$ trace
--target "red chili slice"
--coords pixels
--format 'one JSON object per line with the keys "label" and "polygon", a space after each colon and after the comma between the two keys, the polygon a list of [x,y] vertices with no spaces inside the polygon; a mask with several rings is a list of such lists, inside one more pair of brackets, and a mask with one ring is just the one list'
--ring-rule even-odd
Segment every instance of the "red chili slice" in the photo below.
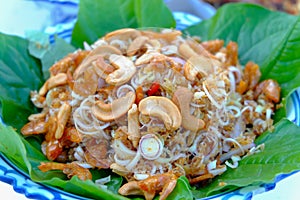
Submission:
{"label": "red chili slice", "polygon": [[148,97],[149,96],[152,96],[156,94],[158,91],[160,87],[160,84],[156,82],[152,83],[152,84],[150,88],[147,92]]}

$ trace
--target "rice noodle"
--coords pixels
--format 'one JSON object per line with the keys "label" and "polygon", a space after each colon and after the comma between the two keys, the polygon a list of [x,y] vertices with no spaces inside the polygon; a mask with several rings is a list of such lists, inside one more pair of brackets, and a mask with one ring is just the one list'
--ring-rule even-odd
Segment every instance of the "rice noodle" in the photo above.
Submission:
{"label": "rice noodle", "polygon": [[127,84],[123,85],[118,88],[116,94],[118,99],[119,98],[120,98],[126,95],[128,91],[131,91],[135,93],[135,89],[131,86]]}
{"label": "rice noodle", "polygon": [[208,98],[209,98],[213,105],[219,109],[223,108],[222,107],[222,105],[218,104],[215,99],[211,96],[205,85],[205,82],[203,82],[203,87],[204,91],[206,94]]}
{"label": "rice noodle", "polygon": [[236,155],[240,154],[245,151],[255,146],[255,144],[253,143],[249,143],[251,144],[243,145],[242,148],[234,149],[230,151],[227,153],[221,155],[220,157],[220,161],[223,162],[226,160],[227,160],[233,156]]}
{"label": "rice noodle", "polygon": [[136,166],[139,161],[141,157],[141,155],[140,150],[138,150],[134,158],[125,166],[127,168],[125,169],[132,170],[132,168]]}

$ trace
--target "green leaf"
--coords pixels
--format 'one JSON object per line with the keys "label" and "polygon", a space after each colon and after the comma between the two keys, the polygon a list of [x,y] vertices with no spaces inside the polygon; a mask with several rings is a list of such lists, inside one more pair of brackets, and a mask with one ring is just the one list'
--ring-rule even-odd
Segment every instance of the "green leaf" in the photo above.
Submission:
{"label": "green leaf", "polygon": [[27,117],[32,113],[34,109],[29,107],[27,107],[14,100],[8,98],[2,97],[0,97],[1,105],[1,114],[2,118],[5,123],[10,125],[19,130],[24,126],[24,124],[28,122]]}
{"label": "green leaf", "polygon": [[193,199],[193,195],[191,191],[191,187],[187,178],[183,176],[182,176],[178,178],[176,186],[172,192],[167,198],[169,200],[191,200]]}
{"label": "green leaf", "polygon": [[145,0],[129,0],[125,1],[121,0],[101,0],[97,1],[83,0],[79,2],[79,8],[78,19],[75,25],[72,35],[72,44],[77,47],[83,47],[83,42],[92,43],[102,36],[109,32],[119,29],[124,28],[156,27],[175,27],[175,21],[170,11],[163,2],[162,0],[155,0],[151,1]]}
{"label": "green leaf", "polygon": [[41,61],[42,65],[42,70],[44,79],[46,80],[50,76],[49,69],[51,66],[64,57],[69,53],[74,52],[76,49],[71,45],[64,40],[64,39],[57,37],[54,38],[54,42],[50,45],[50,35],[40,31],[26,31],[26,37],[29,41],[29,44],[28,49],[31,55],[37,58]]}
{"label": "green leaf", "polygon": [[274,182],[275,177],[280,174],[287,174],[300,169],[300,128],[288,120],[284,119],[276,124],[274,132],[267,132],[261,136],[256,141],[257,144],[265,143],[265,148],[262,152],[247,157],[240,161],[239,166],[235,169],[229,169],[222,175],[214,179],[212,183],[204,188],[200,189],[202,197],[217,194],[221,192],[230,191],[233,189],[250,185],[258,185],[264,183],[269,183]]}
{"label": "green leaf", "polygon": [[45,53],[45,52],[49,50],[50,46],[49,35],[40,31],[26,31],[25,36],[29,41],[29,44],[28,49],[31,55],[37,58],[41,59]]}
{"label": "green leaf", "polygon": [[27,117],[24,116],[34,111],[33,106],[29,98],[29,94],[31,90],[36,90],[42,85],[43,79],[41,73],[40,65],[39,61],[30,55],[27,49],[28,45],[28,41],[19,37],[14,36],[10,36],[5,34],[0,33],[0,43],[1,45],[0,52],[0,104],[1,116],[5,119],[5,123],[13,126],[19,128],[23,124]]}
{"label": "green leaf", "polygon": [[5,126],[4,124],[0,123],[0,152],[2,152],[8,158],[19,168],[24,171],[29,172],[31,169],[31,165],[27,158],[25,145],[24,145],[22,140],[19,134],[17,134],[13,128],[9,126]]}
{"label": "green leaf", "polygon": [[299,49],[300,43],[300,20],[299,16],[294,16],[279,12],[274,12],[253,4],[229,4],[222,7],[213,18],[185,30],[188,34],[200,36],[204,40],[220,38],[228,42],[231,40],[237,42],[239,46],[239,59],[243,65],[250,60],[254,61],[260,66],[262,74],[262,79],[275,79],[280,83],[282,90],[282,96],[285,97],[294,89],[300,85],[300,53]]}
{"label": "green leaf", "polygon": [[176,23],[173,17],[172,13],[167,7],[165,4],[163,4],[161,0],[154,0],[150,1],[146,0],[136,0],[135,3],[135,13],[137,20],[138,27],[165,27],[169,28],[173,27],[174,28]]}
{"label": "green leaf", "polygon": [[103,189],[102,189],[96,185],[91,180],[83,181],[77,178],[77,176],[73,176],[70,180],[63,180],[59,178],[55,177],[49,180],[42,181],[42,182],[52,186],[61,188],[62,189],[67,192],[68,192],[82,196],[91,198],[96,199],[104,199],[123,200],[128,199],[124,197],[114,193],[109,190]]}

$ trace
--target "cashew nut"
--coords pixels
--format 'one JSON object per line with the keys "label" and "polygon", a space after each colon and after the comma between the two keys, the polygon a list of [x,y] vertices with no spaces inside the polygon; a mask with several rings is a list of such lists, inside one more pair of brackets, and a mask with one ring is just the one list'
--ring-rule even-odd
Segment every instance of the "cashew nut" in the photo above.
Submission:
{"label": "cashew nut", "polygon": [[92,62],[93,67],[97,75],[103,79],[106,79],[108,75],[109,74],[113,72],[115,70],[114,67],[105,62],[104,58],[100,56],[96,60]]}
{"label": "cashew nut", "polygon": [[88,67],[92,65],[92,63],[98,59],[99,57],[108,58],[111,54],[115,54],[120,55],[123,53],[120,50],[112,46],[108,45],[103,45],[97,47],[89,53],[89,54],[76,69],[74,73],[73,74],[73,78],[76,80],[80,74],[82,74]]}
{"label": "cashew nut", "polygon": [[136,38],[135,38],[129,46],[127,50],[127,54],[128,56],[132,56],[135,55],[138,50],[140,50],[140,49],[146,42],[149,38],[144,36],[140,36]]}
{"label": "cashew nut", "polygon": [[124,196],[129,195],[142,195],[144,194],[142,190],[141,190],[137,181],[131,181],[125,184],[121,187],[119,188],[118,192],[122,195]]}
{"label": "cashew nut", "polygon": [[163,39],[168,42],[169,42],[169,43],[173,41],[179,36],[183,33],[182,32],[177,30],[168,29],[164,29],[160,32],[150,31],[142,31],[142,34],[146,36],[147,36],[152,39]]}
{"label": "cashew nut", "polygon": [[112,54],[109,58],[109,60],[112,66],[113,66],[117,69],[116,70],[108,75],[106,79],[105,79],[108,84],[115,85],[121,85],[129,81],[136,71],[136,68],[134,64],[128,57],[120,55]]}
{"label": "cashew nut", "polygon": [[39,95],[42,96],[44,96],[48,91],[49,90],[55,87],[62,85],[67,84],[67,74],[63,73],[58,73],[58,74],[49,78],[40,89],[39,91]]}
{"label": "cashew nut", "polygon": [[146,64],[150,63],[153,59],[162,55],[163,54],[158,53],[160,52],[152,51],[148,51],[141,56],[135,61],[135,65],[139,66],[138,65]]}
{"label": "cashew nut", "polygon": [[125,176],[124,177],[130,173],[130,171],[126,169],[127,168],[116,163],[112,163],[110,166],[110,170],[111,168],[113,172],[121,176]]}
{"label": "cashew nut", "polygon": [[100,120],[105,122],[109,122],[119,118],[120,117],[126,114],[131,107],[135,100],[135,94],[132,92],[128,92],[126,95],[120,98],[113,101],[112,103],[106,104],[102,101],[96,101],[95,105],[92,108],[92,112],[94,116]]}
{"label": "cashew nut", "polygon": [[181,113],[182,119],[182,127],[188,130],[195,132],[203,128],[204,128],[205,124],[204,121],[195,117],[190,114],[190,103],[193,97],[193,93],[187,88],[183,87],[178,87],[173,96],[172,100],[179,108]]}
{"label": "cashew nut", "polygon": [[140,133],[139,125],[138,112],[137,105],[135,104],[133,104],[131,108],[128,112],[128,139],[132,141],[133,145],[135,148],[137,147],[141,136]]}
{"label": "cashew nut", "polygon": [[111,45],[103,45],[99,46],[94,49],[90,52],[89,56],[98,55],[100,55],[105,58],[112,54],[114,54],[121,55],[122,53],[119,49]]}
{"label": "cashew nut", "polygon": [[169,99],[165,97],[159,96],[151,96],[141,100],[139,104],[139,111],[144,115],[148,115],[160,118],[164,123],[167,129],[170,130],[174,130],[179,128],[182,122],[182,118],[179,110],[175,104]]}
{"label": "cashew nut", "polygon": [[221,63],[217,60],[203,56],[204,55],[192,55],[187,61],[184,66],[184,74],[187,79],[193,82],[199,73],[202,77],[204,77],[214,72],[214,67],[217,66],[221,66]]}
{"label": "cashew nut", "polygon": [[92,55],[94,56],[90,56],[86,57],[86,59],[82,61],[82,62],[76,69],[73,74],[73,79],[76,80],[77,80],[80,75],[82,75],[82,74],[86,69],[92,65],[92,62],[96,61],[100,55]]}
{"label": "cashew nut", "polygon": [[179,45],[178,49],[179,53],[183,58],[187,60],[188,59],[193,56],[197,56],[197,54],[187,43],[183,43]]}
{"label": "cashew nut", "polygon": [[141,36],[141,32],[135,29],[129,28],[123,28],[125,29],[121,29],[111,32],[104,36],[104,40],[108,41],[108,42],[113,40],[115,39],[127,41],[130,39],[134,39],[139,36]]}
{"label": "cashew nut", "polygon": [[63,135],[66,124],[68,121],[71,114],[71,110],[72,110],[71,106],[67,103],[64,103],[60,108],[58,113],[57,116],[57,128],[55,132],[55,139],[60,139]]}

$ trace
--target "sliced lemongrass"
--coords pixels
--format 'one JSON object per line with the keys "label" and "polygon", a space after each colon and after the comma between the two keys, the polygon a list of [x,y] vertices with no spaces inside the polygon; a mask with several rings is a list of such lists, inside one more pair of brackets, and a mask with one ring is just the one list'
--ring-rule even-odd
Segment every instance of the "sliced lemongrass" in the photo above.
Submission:
{"label": "sliced lemongrass", "polygon": [[158,158],[159,158],[163,151],[163,143],[161,139],[157,136],[154,134],[146,134],[140,139],[139,146],[140,151],[143,158],[150,160],[154,160]]}

